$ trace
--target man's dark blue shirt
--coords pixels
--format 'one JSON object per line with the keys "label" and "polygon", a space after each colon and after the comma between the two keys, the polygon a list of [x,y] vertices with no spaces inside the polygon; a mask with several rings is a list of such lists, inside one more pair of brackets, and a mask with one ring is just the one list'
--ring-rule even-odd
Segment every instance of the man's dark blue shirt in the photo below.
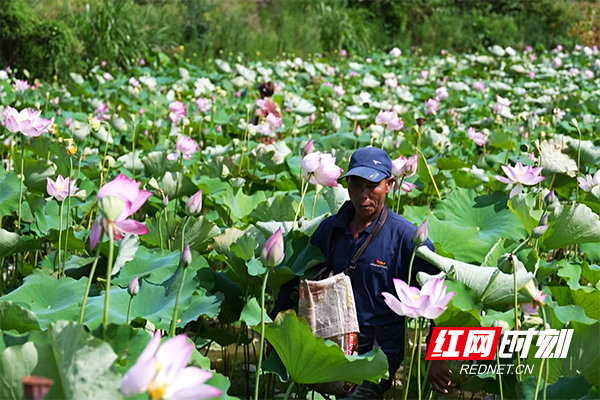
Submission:
{"label": "man's dark blue shirt", "polygon": [[[365,250],[358,260],[352,281],[359,322],[361,326],[375,327],[399,323],[403,318],[394,313],[385,303],[381,292],[388,292],[397,296],[393,281],[394,277],[408,282],[408,273],[411,256],[414,250],[413,236],[417,228],[403,217],[390,210],[389,218],[379,235]],[[325,255],[329,254],[330,239],[334,228],[343,229],[344,233],[340,236],[333,255],[333,274],[345,272],[353,255],[377,224],[377,219],[358,235],[356,240],[348,228],[350,222],[354,214],[354,207],[343,207],[338,214],[329,217],[321,223],[311,238],[311,243],[320,248]],[[415,256],[412,269],[412,275],[409,285],[414,286],[418,285],[416,278],[417,272],[424,272],[433,275],[440,273],[438,269],[429,263]],[[433,243],[428,239],[425,245],[435,251]]]}

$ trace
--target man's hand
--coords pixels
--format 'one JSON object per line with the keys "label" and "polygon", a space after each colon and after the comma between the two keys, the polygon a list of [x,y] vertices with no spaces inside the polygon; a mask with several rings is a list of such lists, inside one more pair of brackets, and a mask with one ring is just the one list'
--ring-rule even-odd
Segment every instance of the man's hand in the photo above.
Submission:
{"label": "man's hand", "polygon": [[429,379],[432,385],[433,389],[442,394],[448,393],[448,389],[451,383],[451,372],[448,367],[446,361],[440,360],[433,360],[429,374]]}

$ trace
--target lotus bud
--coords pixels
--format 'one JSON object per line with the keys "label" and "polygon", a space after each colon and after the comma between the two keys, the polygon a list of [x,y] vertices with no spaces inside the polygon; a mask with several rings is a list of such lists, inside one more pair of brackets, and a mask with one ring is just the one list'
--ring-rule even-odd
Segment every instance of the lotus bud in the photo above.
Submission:
{"label": "lotus bud", "polygon": [[554,203],[557,199],[554,190],[552,190],[545,196],[544,200],[547,206],[548,206]]}
{"label": "lotus bud", "polygon": [[163,198],[163,205],[164,207],[168,207],[169,201],[168,195],[165,195]]}
{"label": "lotus bud", "polygon": [[312,137],[307,144],[303,147],[302,155],[304,158],[307,154],[311,154],[314,150],[314,143]]}
{"label": "lotus bud", "polygon": [[506,253],[501,256],[498,260],[498,264],[497,266],[500,271],[506,274],[512,274],[513,270],[514,255],[510,253]]}
{"label": "lotus bud", "polygon": [[130,296],[133,297],[137,295],[140,289],[139,280],[138,276],[135,276],[135,277],[129,285],[127,291]]}
{"label": "lotus bud", "polygon": [[96,132],[100,130],[101,125],[101,121],[94,117],[92,118],[91,118],[89,122],[90,122],[91,129],[95,131]]}
{"label": "lotus bud", "polygon": [[360,137],[362,133],[362,129],[360,125],[357,125],[355,132],[355,136],[358,137]]}
{"label": "lotus bud", "polygon": [[83,202],[87,200],[87,193],[85,189],[81,189],[72,196],[79,200]]}
{"label": "lotus bud", "polygon": [[195,215],[199,214],[202,208],[202,190],[200,190],[194,194],[188,201],[186,207],[186,211],[188,215]]}
{"label": "lotus bud", "polygon": [[413,236],[413,241],[417,247],[418,246],[423,245],[426,241],[428,237],[428,235],[427,220],[425,220],[417,229],[414,235]]}
{"label": "lotus bud", "polygon": [[532,233],[532,237],[537,239],[538,238],[542,237],[546,232],[549,226],[550,225],[541,225],[533,229]]}
{"label": "lotus bud", "polygon": [[188,267],[192,262],[192,254],[189,245],[186,245],[183,252],[181,257],[181,261],[184,267]]}
{"label": "lotus bud", "polygon": [[510,330],[510,326],[507,321],[501,320],[497,320],[493,322],[492,327],[500,327],[502,328],[501,333],[503,333],[509,330]]}
{"label": "lotus bud", "polygon": [[548,223],[548,215],[546,212],[541,218],[539,222],[539,224],[540,226],[549,224]]}
{"label": "lotus bud", "polygon": [[114,221],[120,216],[123,211],[125,207],[125,202],[121,197],[117,196],[105,196],[98,200],[98,208],[101,215],[106,219],[110,221]]}
{"label": "lotus bud", "polygon": [[274,267],[278,265],[283,261],[285,257],[284,246],[283,233],[280,227],[265,243],[261,253],[261,260],[263,265],[267,267]]}
{"label": "lotus bud", "polygon": [[404,175],[405,177],[409,177],[413,176],[416,172],[418,165],[418,154],[416,154],[408,159],[407,159],[406,163],[404,167]]}

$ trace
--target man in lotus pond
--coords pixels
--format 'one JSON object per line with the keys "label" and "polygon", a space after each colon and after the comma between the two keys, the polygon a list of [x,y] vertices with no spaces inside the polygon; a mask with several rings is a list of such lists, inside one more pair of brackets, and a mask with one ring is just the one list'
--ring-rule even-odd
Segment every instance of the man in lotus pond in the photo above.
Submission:
{"label": "man in lotus pond", "polygon": [[[384,216],[385,199],[393,187],[392,162],[388,154],[382,149],[367,147],[358,150],[352,155],[348,171],[345,175],[350,200],[341,207],[337,214],[324,220],[313,234],[311,243],[320,248],[327,257],[334,275],[345,271],[351,276],[360,328],[359,339],[359,355],[368,352],[378,345],[387,356],[390,378],[377,384],[366,381],[356,389],[350,399],[382,399],[386,390],[392,386],[393,378],[403,359],[404,347],[404,317],[397,315],[386,304],[381,292],[396,293],[392,279],[399,278],[408,283],[409,264],[415,245],[412,239],[417,229],[414,225],[389,209],[388,218],[381,221],[380,233],[363,251],[357,260],[355,268],[348,268],[353,255],[367,239]],[[430,370],[429,379],[434,389],[441,393],[446,393],[450,383],[451,374],[445,361],[434,361]],[[291,295],[300,279],[296,279],[283,286],[272,314],[273,318],[281,311],[292,308],[295,303]],[[439,273],[436,267],[415,256],[410,282],[410,286],[418,286],[416,275],[421,271],[431,275]],[[428,238],[424,245],[436,250]]]}

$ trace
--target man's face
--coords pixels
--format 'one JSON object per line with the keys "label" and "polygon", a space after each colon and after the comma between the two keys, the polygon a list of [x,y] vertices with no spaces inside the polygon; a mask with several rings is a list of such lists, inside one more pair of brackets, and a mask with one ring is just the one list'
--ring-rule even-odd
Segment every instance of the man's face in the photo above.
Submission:
{"label": "man's face", "polygon": [[394,178],[390,177],[379,182],[372,182],[360,177],[354,176],[347,177],[347,183],[350,199],[355,208],[356,215],[361,218],[367,218],[376,216],[383,208],[385,200],[393,185]]}

